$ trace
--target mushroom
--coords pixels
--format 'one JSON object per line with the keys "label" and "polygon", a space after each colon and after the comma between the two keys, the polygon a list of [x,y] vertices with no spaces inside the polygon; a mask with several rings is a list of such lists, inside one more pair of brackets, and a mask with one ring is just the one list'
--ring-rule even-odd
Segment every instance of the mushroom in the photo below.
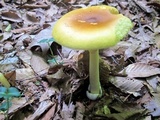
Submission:
{"label": "mushroom", "polygon": [[96,99],[101,97],[102,96],[102,92],[99,75],[99,49],[102,49],[110,47],[116,45],[116,43],[120,41],[129,31],[132,27],[132,23],[129,18],[126,17],[119,13],[117,9],[113,7],[105,5],[101,5],[97,6],[93,6],[84,8],[77,9],[70,12],[69,12],[60,18],[55,24],[52,32],[52,36],[53,36],[56,42],[64,46],[75,49],[88,50],[89,52],[89,78],[90,84],[86,93],[88,98],[92,100],[96,100]]}

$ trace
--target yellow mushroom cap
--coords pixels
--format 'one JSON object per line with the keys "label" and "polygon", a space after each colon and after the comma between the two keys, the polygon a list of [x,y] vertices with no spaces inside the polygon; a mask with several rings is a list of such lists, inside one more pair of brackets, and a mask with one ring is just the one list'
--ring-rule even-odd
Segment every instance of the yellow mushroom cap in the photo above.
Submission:
{"label": "yellow mushroom cap", "polygon": [[52,34],[56,42],[62,45],[70,48],[77,49],[90,50],[107,48],[108,47],[113,46],[123,38],[133,26],[132,23],[129,18],[126,17],[121,14],[120,15],[118,11],[116,8],[104,5],[100,5],[102,6],[94,6],[83,8],[77,9],[70,12],[61,17],[56,23],[53,29]]}

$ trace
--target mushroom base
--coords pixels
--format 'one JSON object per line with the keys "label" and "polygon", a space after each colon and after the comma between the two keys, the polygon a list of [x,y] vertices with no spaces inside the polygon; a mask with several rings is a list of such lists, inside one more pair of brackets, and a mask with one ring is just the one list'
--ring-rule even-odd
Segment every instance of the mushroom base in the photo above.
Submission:
{"label": "mushroom base", "polygon": [[90,92],[90,85],[88,88],[88,92],[87,90],[86,93],[87,97],[91,100],[95,100],[101,97],[102,95],[102,90],[101,85],[99,89],[99,91],[100,89],[99,94],[95,94]]}

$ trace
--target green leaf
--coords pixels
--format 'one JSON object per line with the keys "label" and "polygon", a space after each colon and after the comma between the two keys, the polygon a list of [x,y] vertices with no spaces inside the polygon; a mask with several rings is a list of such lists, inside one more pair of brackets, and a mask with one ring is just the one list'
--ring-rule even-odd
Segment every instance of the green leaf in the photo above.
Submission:
{"label": "green leaf", "polygon": [[56,58],[54,58],[49,60],[48,61],[48,62],[53,64],[57,64],[57,62]]}
{"label": "green leaf", "polygon": [[12,97],[19,97],[21,95],[18,89],[14,87],[7,88],[5,87],[0,87],[0,98],[4,97],[6,99]]}
{"label": "green leaf", "polygon": [[[5,111],[8,110],[9,107],[11,107],[12,103],[10,101],[8,104],[6,100],[5,102],[4,102],[0,105],[0,109],[1,111]],[[9,105],[10,106],[8,106],[8,105]]]}
{"label": "green leaf", "polygon": [[99,114],[103,114],[108,115],[106,114],[111,114],[110,110],[107,105],[102,106],[101,108],[97,108],[99,109],[94,113]]}
{"label": "green leaf", "polygon": [[19,97],[21,95],[18,89],[14,87],[10,87],[9,89],[8,87],[8,95],[12,97]]}
{"label": "green leaf", "polygon": [[54,38],[49,38],[47,39],[43,39],[38,42],[39,43],[45,43],[54,42]]}
{"label": "green leaf", "polygon": [[5,87],[0,87],[0,98],[3,98],[7,93],[7,88]]}

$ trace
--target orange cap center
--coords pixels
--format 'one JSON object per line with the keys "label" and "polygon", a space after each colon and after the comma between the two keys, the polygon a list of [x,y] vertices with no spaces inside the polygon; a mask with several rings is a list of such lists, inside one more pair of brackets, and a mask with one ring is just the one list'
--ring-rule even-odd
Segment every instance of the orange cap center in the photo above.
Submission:
{"label": "orange cap center", "polygon": [[113,14],[112,15],[109,11],[102,9],[92,9],[88,11],[89,10],[83,9],[83,14],[81,10],[77,11],[67,18],[70,19],[65,21],[69,22],[68,21],[70,22],[66,25],[70,25],[68,26],[75,28],[73,29],[82,30],[86,29],[91,30],[96,30],[96,28],[99,29],[102,27],[109,25],[110,25],[110,23],[114,21],[115,19],[116,21],[117,16]]}

